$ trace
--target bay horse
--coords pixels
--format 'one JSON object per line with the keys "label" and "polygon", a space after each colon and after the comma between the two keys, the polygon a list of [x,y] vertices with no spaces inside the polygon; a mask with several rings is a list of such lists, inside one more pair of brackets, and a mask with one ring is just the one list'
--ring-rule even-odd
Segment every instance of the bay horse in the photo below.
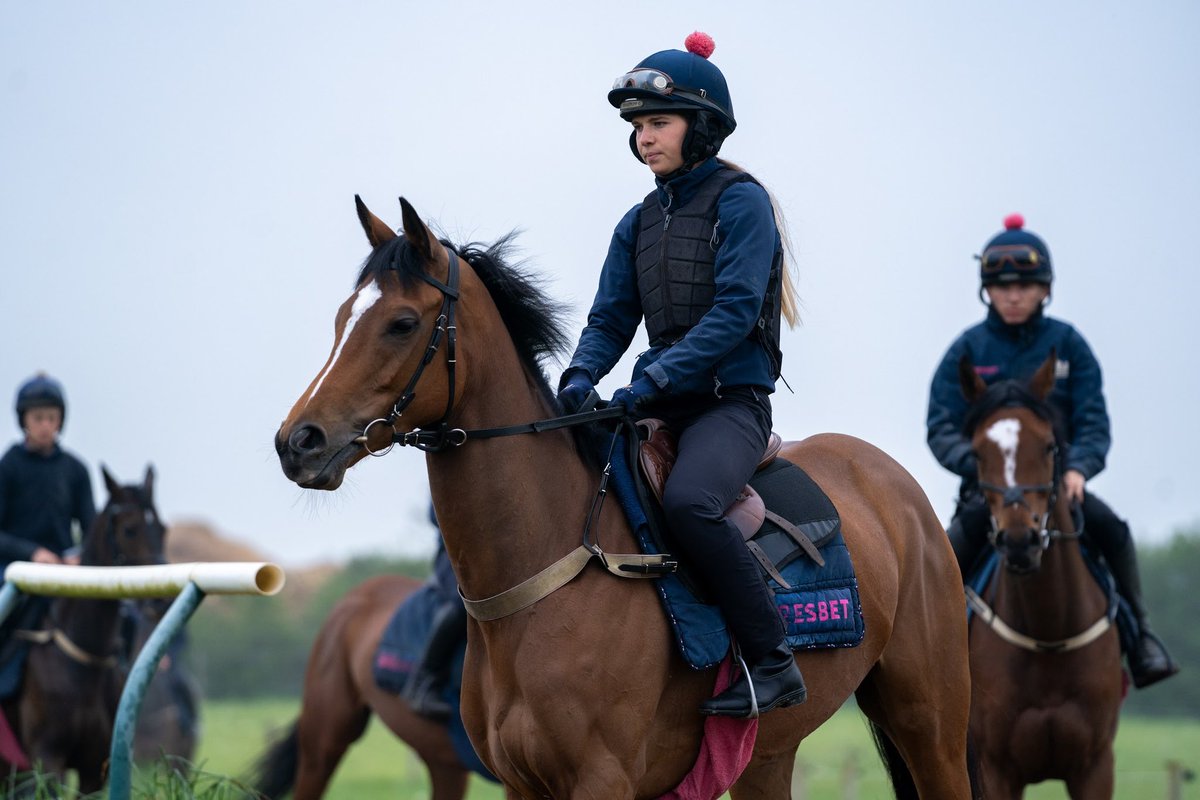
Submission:
{"label": "bay horse", "polygon": [[[68,770],[77,772],[79,793],[92,794],[103,788],[115,717],[129,662],[132,658],[130,631],[119,600],[57,597],[49,601],[39,630],[18,631],[14,634],[31,642],[20,693],[5,703],[4,711],[30,764],[51,780],[64,784]],[[83,537],[80,563],[86,566],[138,566],[164,563],[165,530],[153,501],[154,469],[148,466],[142,484],[120,485],[102,465],[101,470],[110,497]],[[0,761],[0,770],[7,774],[15,765]]]}
{"label": "bay horse", "polygon": [[414,750],[429,772],[433,800],[462,800],[466,794],[470,773],[457,754],[445,723],[416,714],[398,694],[378,687],[372,671],[377,648],[394,611],[423,584],[420,580],[404,576],[377,576],[356,586],[335,604],[319,631],[309,656],[299,716],[257,761],[245,782],[267,800],[277,800],[291,792],[295,800],[316,800],[323,796],[334,772],[350,746],[363,736],[372,713],[376,713],[390,731]]}
{"label": "bay horse", "polygon": [[1027,384],[1011,380],[987,386],[966,357],[960,364],[960,382],[970,408],[964,424],[978,459],[978,476],[992,516],[991,541],[1001,560],[982,595],[967,591],[974,611],[969,628],[970,658],[973,692],[971,731],[978,753],[983,787],[988,798],[1020,798],[1026,785],[1047,780],[1064,780],[1070,798],[1111,798],[1114,788],[1114,741],[1124,689],[1118,631],[1110,616],[1108,598],[1087,567],[1069,502],[1062,485],[1062,438],[1047,398],[1055,382],[1056,355],[1053,351]]}
{"label": "bay horse", "polygon": [[[359,272],[354,291],[337,309],[333,352],[281,424],[274,441],[284,475],[302,487],[333,491],[368,450],[381,454],[397,440],[425,449],[429,485],[445,544],[468,607],[509,590],[580,549],[581,532],[600,485],[600,470],[571,432],[560,428],[534,433],[528,423],[561,415],[540,361],[570,344],[560,313],[531,275],[505,262],[510,236],[489,247],[454,247],[436,238],[409,202],[401,198],[403,232],[398,235],[356,198],[359,220],[373,249]],[[675,646],[653,582],[621,580],[584,562],[577,574],[541,600],[497,619],[469,619],[462,697],[462,716],[475,750],[512,798],[651,798],[672,791],[693,766],[700,748],[704,721],[697,706],[713,694],[717,669],[691,670]],[[810,690],[807,703],[762,716],[751,761],[731,790],[733,798],[787,798],[796,750],[801,740],[835,712],[852,693],[876,729],[898,793],[926,798],[971,797],[966,744],[970,689],[960,577],[946,536],[922,489],[901,466],[877,448],[849,436],[826,434],[783,446],[782,456],[805,469],[837,505],[857,572],[867,635],[858,647],[797,653]],[[608,503],[595,515],[590,530],[597,549],[636,555],[638,548],[622,510]],[[514,425],[529,434],[486,438],[471,431]]]}

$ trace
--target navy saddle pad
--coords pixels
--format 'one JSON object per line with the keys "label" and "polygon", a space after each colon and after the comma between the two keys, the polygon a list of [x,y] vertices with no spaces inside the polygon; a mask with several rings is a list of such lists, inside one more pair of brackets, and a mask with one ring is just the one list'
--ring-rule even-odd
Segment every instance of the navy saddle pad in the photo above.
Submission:
{"label": "navy saddle pad", "polygon": [[[400,693],[419,660],[431,632],[433,615],[443,601],[435,583],[431,580],[407,598],[397,609],[384,632],[374,658],[373,667],[375,681],[381,688],[394,693]],[[450,671],[452,678],[443,691],[443,698],[453,707],[454,712],[446,723],[456,752],[465,767],[491,781],[496,780],[480,760],[469,740],[461,719],[460,708],[461,679],[465,645],[463,641],[452,661]]]}
{"label": "navy saddle pad", "polygon": [[[753,539],[771,556],[790,590],[765,576],[785,625],[788,645],[794,650],[857,646],[866,635],[857,582],[835,509],[825,494],[799,467],[779,457],[751,479],[751,486],[761,495],[768,509],[787,519],[817,541],[826,566],[816,565],[782,530],[767,520]],[[730,648],[730,639],[720,610],[699,598],[685,576],[676,572],[655,581],[682,656],[693,668],[704,669],[719,664]],[[633,468],[632,446],[616,446],[613,453],[611,483],[644,553],[664,552],[654,529],[662,526],[654,517],[660,513],[655,503],[642,499],[646,495]]]}

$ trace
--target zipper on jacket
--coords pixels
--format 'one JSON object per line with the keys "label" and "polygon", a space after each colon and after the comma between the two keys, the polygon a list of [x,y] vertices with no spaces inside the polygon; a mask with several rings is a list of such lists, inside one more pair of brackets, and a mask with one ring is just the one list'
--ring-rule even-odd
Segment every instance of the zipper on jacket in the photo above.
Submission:
{"label": "zipper on jacket", "polygon": [[667,204],[663,208],[664,218],[663,229],[665,233],[668,228],[672,217],[670,210],[673,203],[673,192],[669,186],[664,188],[668,198]]}

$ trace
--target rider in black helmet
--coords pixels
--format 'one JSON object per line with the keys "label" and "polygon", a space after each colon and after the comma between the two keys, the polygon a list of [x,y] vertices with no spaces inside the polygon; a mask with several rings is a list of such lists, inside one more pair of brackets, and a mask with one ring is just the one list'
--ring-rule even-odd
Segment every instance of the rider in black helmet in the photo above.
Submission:
{"label": "rider in black helmet", "polygon": [[9,563],[20,560],[47,563],[78,562],[78,557],[67,553],[79,543],[76,537],[87,531],[96,513],[88,469],[79,458],[61,448],[58,441],[64,422],[66,409],[65,396],[60,383],[42,372],[20,385],[16,396],[15,409],[18,423],[24,434],[23,441],[12,446],[0,460],[0,574]]}
{"label": "rider in black helmet", "polygon": [[1042,238],[1024,228],[1022,215],[1014,214],[1005,219],[1005,229],[987,242],[980,257],[980,296],[988,307],[986,319],[962,333],[944,356],[931,384],[927,424],[929,446],[941,464],[962,478],[958,507],[947,533],[966,579],[986,545],[991,516],[978,484],[976,459],[962,425],[968,407],[959,386],[958,365],[964,355],[969,356],[977,373],[987,384],[1006,379],[1028,379],[1054,350],[1057,356],[1056,381],[1048,399],[1062,417],[1069,441],[1064,457],[1063,481],[1069,500],[1082,505],[1085,535],[1096,544],[1112,572],[1119,592],[1128,602],[1139,622],[1140,634],[1137,646],[1128,656],[1133,681],[1140,689],[1179,671],[1160,640],[1150,630],[1142,597],[1135,548],[1128,525],[1084,485],[1104,468],[1111,441],[1110,423],[1102,388],[1100,366],[1088,344],[1072,325],[1045,315],[1054,277],[1050,252]]}

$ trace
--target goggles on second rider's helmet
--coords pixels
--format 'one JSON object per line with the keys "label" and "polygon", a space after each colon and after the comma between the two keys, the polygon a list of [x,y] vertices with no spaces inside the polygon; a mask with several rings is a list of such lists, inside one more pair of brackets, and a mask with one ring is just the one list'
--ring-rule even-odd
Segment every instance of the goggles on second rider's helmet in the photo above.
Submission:
{"label": "goggles on second rider's helmet", "polygon": [[1050,282],[1050,264],[1034,246],[1023,244],[1012,245],[998,245],[988,248],[979,258],[981,266],[981,275],[985,284],[1004,282]]}

